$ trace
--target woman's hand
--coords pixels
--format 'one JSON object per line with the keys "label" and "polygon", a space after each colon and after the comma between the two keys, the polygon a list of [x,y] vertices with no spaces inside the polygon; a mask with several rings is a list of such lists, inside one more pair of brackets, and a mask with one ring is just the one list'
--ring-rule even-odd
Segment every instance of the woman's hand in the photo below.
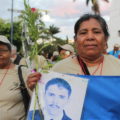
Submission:
{"label": "woman's hand", "polygon": [[29,87],[32,91],[33,89],[37,83],[40,79],[41,78],[41,74],[39,72],[36,72],[29,74],[27,79],[27,83],[28,89]]}

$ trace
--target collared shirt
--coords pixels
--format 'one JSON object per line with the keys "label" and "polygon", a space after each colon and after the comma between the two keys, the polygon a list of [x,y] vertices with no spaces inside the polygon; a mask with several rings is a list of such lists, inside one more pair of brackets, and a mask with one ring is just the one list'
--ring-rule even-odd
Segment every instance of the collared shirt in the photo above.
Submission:
{"label": "collared shirt", "polygon": [[[81,66],[80,66],[76,57],[77,56],[72,56],[70,57],[65,59],[60,61],[61,62],[56,63],[51,70],[57,72],[63,73],[76,74],[82,75],[83,72],[81,72]],[[109,76],[114,75],[112,76],[118,75],[119,77],[120,73],[120,60],[111,55],[104,55],[103,67],[102,71],[102,75],[107,75]],[[88,67],[90,73],[94,73],[92,72],[96,69],[94,69],[95,66],[91,67]],[[101,72],[97,71],[95,75],[100,75],[99,73]]]}
{"label": "collared shirt", "polygon": [[[0,87],[0,120],[25,120],[25,114],[23,100],[20,89],[20,81],[18,77],[18,66],[16,65],[13,69],[9,69]],[[27,68],[23,68],[22,70],[24,80],[27,80],[27,72],[28,74]],[[2,78],[5,73],[6,70],[4,69],[0,69],[0,78]]]}
{"label": "collared shirt", "polygon": [[63,116],[63,112],[62,112],[58,114],[56,115],[58,116],[50,116],[45,108],[44,107],[43,111],[45,119],[46,120],[62,120]]}

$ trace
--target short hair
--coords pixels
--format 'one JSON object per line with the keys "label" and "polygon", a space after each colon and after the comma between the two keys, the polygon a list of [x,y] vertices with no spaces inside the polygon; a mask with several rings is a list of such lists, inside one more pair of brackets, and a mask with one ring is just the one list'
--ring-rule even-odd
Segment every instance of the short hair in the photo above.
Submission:
{"label": "short hair", "polygon": [[71,88],[71,87],[67,81],[63,79],[59,78],[54,78],[50,80],[46,83],[45,88],[45,93],[46,91],[49,87],[49,86],[54,85],[58,85],[58,87],[62,87],[66,89],[67,89],[68,93],[68,96],[70,96],[72,91]]}
{"label": "short hair", "polygon": [[106,22],[100,15],[92,14],[85,14],[79,18],[75,24],[74,29],[75,36],[76,36],[80,26],[83,22],[88,20],[92,18],[96,20],[100,23],[101,26],[105,36],[108,38],[109,36],[108,27]]}
{"label": "short hair", "polygon": [[0,44],[5,45],[6,45],[9,51],[11,52],[11,45],[7,43],[4,43],[0,41]]}

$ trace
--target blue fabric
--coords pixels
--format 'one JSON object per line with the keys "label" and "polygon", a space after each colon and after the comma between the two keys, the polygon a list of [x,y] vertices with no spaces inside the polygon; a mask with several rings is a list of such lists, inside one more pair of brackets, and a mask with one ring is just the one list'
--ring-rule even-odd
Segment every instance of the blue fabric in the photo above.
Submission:
{"label": "blue fabric", "polygon": [[[81,120],[120,120],[120,76],[90,76],[74,75],[78,77],[88,78],[89,80],[88,87],[86,93],[85,99],[83,107],[82,115],[80,119]],[[29,114],[31,117],[31,112]],[[75,94],[77,94],[80,92],[78,91],[79,92]],[[39,119],[34,119],[37,120]]]}
{"label": "blue fabric", "polygon": [[[35,110],[34,119],[35,120],[40,120],[40,117],[39,110]],[[33,113],[32,109],[31,111],[29,111],[27,116],[27,120],[32,120]]]}
{"label": "blue fabric", "polygon": [[120,52],[120,51],[116,51],[114,54],[114,51],[110,51],[110,52],[107,53],[111,55],[112,55],[117,58],[119,58]]}
{"label": "blue fabric", "polygon": [[88,85],[88,86],[84,103],[84,105],[81,119],[79,120],[120,120],[120,76],[87,76],[81,76],[81,77],[90,79]]}

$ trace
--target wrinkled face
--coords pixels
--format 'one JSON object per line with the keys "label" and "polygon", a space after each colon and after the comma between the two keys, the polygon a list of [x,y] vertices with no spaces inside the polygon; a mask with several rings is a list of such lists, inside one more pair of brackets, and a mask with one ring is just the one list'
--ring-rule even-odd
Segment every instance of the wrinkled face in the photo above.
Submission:
{"label": "wrinkled face", "polygon": [[101,26],[99,22],[95,19],[91,18],[92,19],[87,20],[82,23],[81,24],[78,31],[76,36],[75,39],[75,44],[79,55],[83,57],[83,58],[94,59],[95,59],[102,55],[103,51],[106,49],[106,45],[107,39],[105,36]]}
{"label": "wrinkled face", "polygon": [[62,112],[64,107],[68,101],[69,96],[68,95],[68,90],[67,89],[62,87],[62,86],[55,85],[51,85],[51,87],[50,85],[46,91],[45,96],[45,100],[46,108],[49,114],[49,115],[53,116],[57,116],[58,114]]}
{"label": "wrinkled face", "polygon": [[6,45],[0,44],[0,68],[4,68],[8,66],[10,62],[11,54],[11,53]]}

